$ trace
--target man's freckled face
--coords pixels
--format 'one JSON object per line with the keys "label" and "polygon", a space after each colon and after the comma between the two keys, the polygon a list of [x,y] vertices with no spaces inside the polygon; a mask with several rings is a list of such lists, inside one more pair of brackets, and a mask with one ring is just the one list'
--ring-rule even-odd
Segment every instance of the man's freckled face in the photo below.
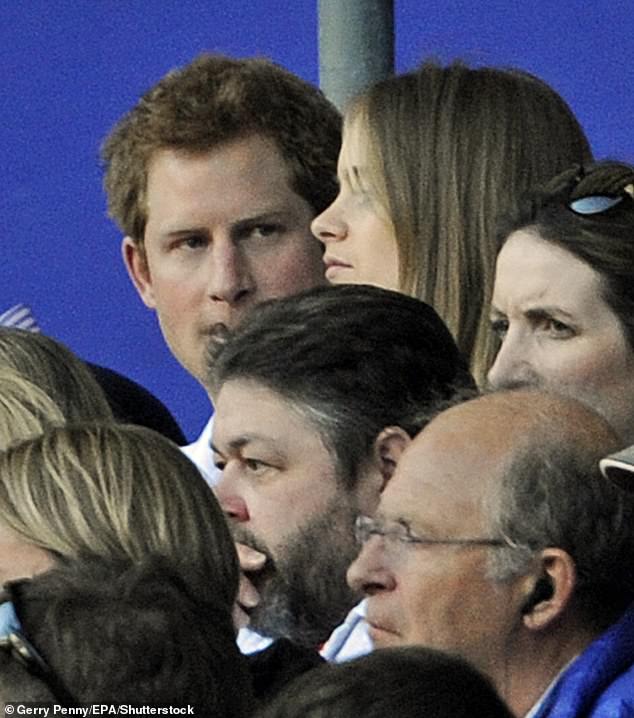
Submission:
{"label": "man's freckled face", "polygon": [[256,304],[267,299],[290,295],[324,282],[321,246],[309,233],[313,211],[309,204],[291,189],[287,167],[275,146],[263,137],[252,136],[227,143],[207,153],[194,155],[166,149],[155,155],[150,165],[147,190],[148,218],[143,245],[130,248],[140,269],[130,272],[141,276],[135,283],[145,303],[156,310],[163,334],[172,351],[186,369],[204,383],[206,378],[206,348],[212,327],[219,324],[231,328]]}

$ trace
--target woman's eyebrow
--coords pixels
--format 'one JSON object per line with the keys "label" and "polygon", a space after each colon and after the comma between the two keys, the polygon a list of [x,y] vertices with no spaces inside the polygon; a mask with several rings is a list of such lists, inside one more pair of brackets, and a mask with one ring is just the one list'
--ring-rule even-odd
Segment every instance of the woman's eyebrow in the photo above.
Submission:
{"label": "woman's eyebrow", "polygon": [[560,316],[572,320],[574,316],[560,306],[554,305],[546,305],[544,306],[540,306],[530,307],[524,310],[523,312],[526,317],[530,319],[541,319],[554,316],[555,315]]}

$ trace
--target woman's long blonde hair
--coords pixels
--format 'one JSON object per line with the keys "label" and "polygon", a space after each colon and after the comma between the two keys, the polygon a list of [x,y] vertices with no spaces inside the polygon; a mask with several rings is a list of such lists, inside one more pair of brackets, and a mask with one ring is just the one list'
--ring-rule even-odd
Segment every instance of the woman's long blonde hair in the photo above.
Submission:
{"label": "woman's long blonde hair", "polygon": [[367,138],[369,183],[394,224],[399,254],[400,290],[430,303],[447,323],[478,381],[482,381],[497,349],[486,310],[492,289],[496,251],[496,224],[498,215],[508,212],[527,189],[546,181],[573,164],[588,161],[592,155],[584,133],[565,101],[543,81],[523,71],[481,67],[474,70],[459,62],[444,67],[434,62],[426,62],[418,70],[379,82],[353,101],[345,116],[345,129],[357,125]]}
{"label": "woman's long blonde hair", "polygon": [[64,424],[64,418],[61,410],[45,392],[18,372],[10,368],[0,366],[0,451],[4,450],[13,443],[41,434],[48,428]]}
{"label": "woman's long blonde hair", "polygon": [[95,424],[53,428],[43,435],[15,445],[0,455],[0,520],[26,541],[67,559],[78,559],[88,555],[136,561],[151,553],[164,556],[175,566],[184,571],[188,565],[218,581],[224,596],[231,606],[237,593],[238,571],[235,549],[224,516],[210,489],[196,468],[173,443],[149,429],[131,425]]}

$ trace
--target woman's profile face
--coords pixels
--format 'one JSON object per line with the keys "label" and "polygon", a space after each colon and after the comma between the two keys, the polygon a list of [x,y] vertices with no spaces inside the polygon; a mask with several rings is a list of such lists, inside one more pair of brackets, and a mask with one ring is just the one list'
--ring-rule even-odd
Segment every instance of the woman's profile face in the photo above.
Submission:
{"label": "woman's profile face", "polygon": [[394,229],[386,208],[382,207],[370,182],[366,135],[359,119],[344,127],[343,141],[338,163],[339,193],[334,202],[312,222],[312,232],[325,246],[324,260],[327,279],[333,283],[368,284],[399,291],[399,276],[398,251]]}
{"label": "woman's profile face", "polygon": [[487,379],[494,389],[532,387],[555,391],[583,401],[604,416],[624,439],[634,441],[634,355],[618,318],[603,298],[601,276],[589,265],[562,248],[541,238],[535,231],[522,230],[511,233],[498,256],[491,312],[491,324],[502,343]]}
{"label": "woman's profile face", "polygon": [[29,542],[0,521],[0,586],[8,581],[21,578],[28,578],[52,568],[54,564],[54,557],[50,552]]}

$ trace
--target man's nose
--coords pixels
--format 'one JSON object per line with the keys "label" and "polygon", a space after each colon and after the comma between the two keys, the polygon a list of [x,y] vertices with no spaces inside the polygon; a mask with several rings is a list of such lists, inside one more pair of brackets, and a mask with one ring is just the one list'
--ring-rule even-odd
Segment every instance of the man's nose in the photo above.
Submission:
{"label": "man's nose", "polygon": [[385,555],[380,537],[375,536],[366,541],[357,557],[350,566],[347,572],[347,583],[354,591],[363,593],[368,596],[384,591],[392,590],[396,584],[395,579],[385,561]]}
{"label": "man's nose", "polygon": [[311,230],[315,237],[323,243],[327,245],[329,242],[342,240],[347,236],[348,228],[340,210],[338,197],[330,206],[314,219],[311,225]]}
{"label": "man's nose", "polygon": [[241,522],[249,521],[250,515],[246,501],[232,488],[229,481],[223,476],[213,488],[216,497],[224,514],[230,521]]}
{"label": "man's nose", "polygon": [[214,244],[211,255],[211,263],[207,294],[214,302],[224,302],[231,305],[238,304],[253,293],[255,288],[248,261],[239,245],[229,239],[220,239]]}

